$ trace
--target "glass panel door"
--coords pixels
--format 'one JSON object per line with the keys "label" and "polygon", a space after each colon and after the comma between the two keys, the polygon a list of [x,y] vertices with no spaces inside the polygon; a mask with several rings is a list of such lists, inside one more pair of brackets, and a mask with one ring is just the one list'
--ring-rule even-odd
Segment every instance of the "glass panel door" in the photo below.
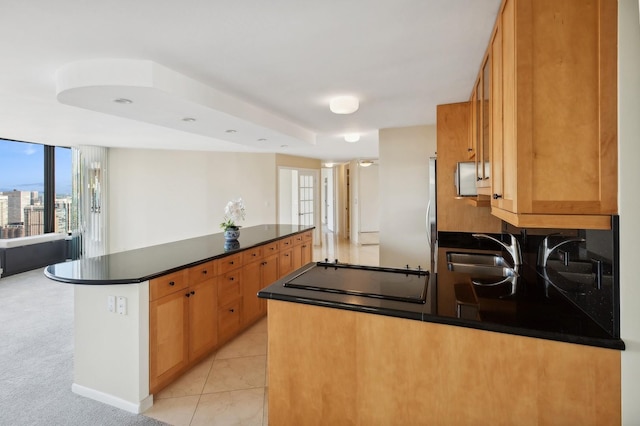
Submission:
{"label": "glass panel door", "polygon": [[298,224],[301,225],[310,226],[314,225],[314,175],[308,172],[300,171],[298,179],[298,218],[299,216]]}

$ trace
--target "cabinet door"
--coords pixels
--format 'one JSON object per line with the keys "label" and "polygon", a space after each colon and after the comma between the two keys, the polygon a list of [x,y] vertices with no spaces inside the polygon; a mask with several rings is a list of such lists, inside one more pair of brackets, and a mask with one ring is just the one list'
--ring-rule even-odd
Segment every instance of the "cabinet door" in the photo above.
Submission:
{"label": "cabinet door", "polygon": [[482,87],[481,108],[481,138],[479,141],[479,155],[476,156],[477,180],[477,184],[478,188],[488,188],[485,194],[489,194],[491,185],[490,176],[490,134],[491,100],[492,98],[490,88],[491,90],[491,50],[489,53],[483,65],[481,76]]}
{"label": "cabinet door", "polygon": [[154,393],[165,385],[187,367],[189,361],[188,350],[189,327],[188,320],[189,300],[186,296],[188,290],[182,290],[153,301],[150,304],[149,318],[150,322],[149,360],[150,364],[150,393]]}
{"label": "cabinet door", "polygon": [[515,25],[514,4],[513,0],[508,0],[505,4],[502,15],[498,24],[491,48],[492,65],[491,69],[492,77],[492,133],[492,153],[491,157],[492,177],[492,206],[509,211],[515,211],[516,207],[515,201],[517,176],[516,121],[515,74],[516,70],[515,57]]}
{"label": "cabinet door", "polygon": [[471,110],[470,113],[470,124],[469,141],[467,151],[468,155],[468,159],[472,159],[475,157],[476,151],[478,131],[477,124],[478,126],[478,110],[477,106],[478,94],[478,85],[476,84],[473,91],[470,101]]}
{"label": "cabinet door", "polygon": [[257,296],[258,291],[261,289],[262,277],[263,261],[259,260],[246,265],[243,269],[242,274],[243,291],[242,304],[242,324],[248,324],[261,315],[260,300]]}
{"label": "cabinet door", "polygon": [[[268,286],[273,283],[278,279],[279,265],[279,255],[275,254],[266,257],[262,263],[262,280],[260,286],[260,290]],[[259,299],[259,310],[261,315],[265,314],[267,308],[266,299]]]}
{"label": "cabinet door", "polygon": [[218,340],[217,329],[217,294],[216,279],[213,278],[196,285],[189,288],[188,296],[189,302],[189,357],[190,361],[200,358],[216,345]]}
{"label": "cabinet door", "polygon": [[280,252],[279,259],[279,276],[282,277],[294,271],[293,247]]}
{"label": "cabinet door", "polygon": [[222,343],[228,340],[236,335],[240,329],[242,317],[241,300],[240,298],[228,304],[223,306],[218,309],[218,330],[219,342]]}
{"label": "cabinet door", "polygon": [[312,261],[312,246],[311,242],[305,242],[300,246],[301,258],[301,265],[304,265]]}

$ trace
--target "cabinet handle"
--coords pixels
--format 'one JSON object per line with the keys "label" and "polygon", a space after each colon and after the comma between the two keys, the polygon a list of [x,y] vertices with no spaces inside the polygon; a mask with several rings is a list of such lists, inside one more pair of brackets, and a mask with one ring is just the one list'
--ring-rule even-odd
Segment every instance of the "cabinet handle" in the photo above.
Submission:
{"label": "cabinet handle", "polygon": [[234,309],[232,309],[228,310],[232,313],[235,312]]}
{"label": "cabinet handle", "polygon": [[186,293],[185,295],[186,297],[190,297],[190,293]]}
{"label": "cabinet handle", "polygon": [[203,274],[207,275],[205,274],[207,274],[207,270],[203,270],[202,273]]}
{"label": "cabinet handle", "polygon": [[234,261],[230,261],[229,264],[232,265],[234,264]]}
{"label": "cabinet handle", "polygon": [[252,256],[255,257],[258,255],[255,253],[253,253]]}
{"label": "cabinet handle", "polygon": [[283,255],[286,257],[289,257],[289,254],[288,253]]}
{"label": "cabinet handle", "polygon": [[174,286],[175,284],[175,282],[174,281],[170,281],[169,284],[169,286]]}
{"label": "cabinet handle", "polygon": [[229,279],[230,281],[234,281],[235,278],[234,277],[230,277]]}
{"label": "cabinet handle", "polygon": [[195,291],[191,291],[190,293],[191,295],[195,295]]}
{"label": "cabinet handle", "polygon": [[467,150],[468,152],[472,152],[473,150],[473,148],[468,148]]}
{"label": "cabinet handle", "polygon": [[308,247],[307,246],[306,244],[301,246],[304,248]]}
{"label": "cabinet handle", "polygon": [[484,179],[481,177],[477,177],[477,181],[480,181]]}
{"label": "cabinet handle", "polygon": [[496,200],[502,198],[502,195],[500,194],[493,194],[493,199]]}

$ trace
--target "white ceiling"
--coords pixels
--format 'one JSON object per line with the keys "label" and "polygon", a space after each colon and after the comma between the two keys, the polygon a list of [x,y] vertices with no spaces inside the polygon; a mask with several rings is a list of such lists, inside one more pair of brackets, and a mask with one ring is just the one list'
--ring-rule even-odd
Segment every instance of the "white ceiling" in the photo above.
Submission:
{"label": "white ceiling", "polygon": [[[208,0],[0,0],[0,138],[66,146],[91,145],[118,147],[286,153],[331,161],[378,157],[378,129],[435,123],[436,105],[467,100],[496,17],[500,0],[238,0],[230,1]],[[173,75],[173,92],[160,84],[152,88],[159,97],[146,97],[146,91],[134,85],[123,96],[123,85],[111,83],[127,73],[117,67],[119,63],[153,64]],[[91,75],[78,103],[58,101],[59,70],[97,60],[110,62],[99,82]],[[360,109],[352,115],[333,115],[328,108],[329,98],[346,93],[360,98]],[[155,108],[176,111],[188,105],[195,107],[179,118],[197,113],[197,132],[178,119],[174,123],[158,121]],[[114,109],[113,98],[135,96],[130,113]],[[358,132],[363,136],[357,144],[344,142],[344,133]],[[94,107],[101,95],[110,104],[102,108]],[[184,87],[201,87],[197,93]],[[236,129],[237,133],[227,133],[221,129]]]}

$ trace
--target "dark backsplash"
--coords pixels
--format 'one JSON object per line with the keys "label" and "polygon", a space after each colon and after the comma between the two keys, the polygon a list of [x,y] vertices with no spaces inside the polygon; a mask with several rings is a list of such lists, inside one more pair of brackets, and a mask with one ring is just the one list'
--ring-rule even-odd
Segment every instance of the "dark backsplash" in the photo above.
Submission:
{"label": "dark backsplash", "polygon": [[[535,269],[537,273],[547,284],[556,288],[565,298],[590,317],[614,338],[620,338],[619,297],[619,216],[612,216],[612,230],[560,229],[540,229],[518,228],[503,222],[503,232],[515,235],[520,243],[524,263]],[[479,240],[466,233],[439,232],[440,246],[476,249],[501,248],[488,240]],[[551,252],[546,269],[537,265],[539,248],[545,237],[552,234],[552,246],[565,239],[584,239],[584,242],[571,242],[563,245]],[[491,234],[495,237],[507,242],[500,234]]]}

